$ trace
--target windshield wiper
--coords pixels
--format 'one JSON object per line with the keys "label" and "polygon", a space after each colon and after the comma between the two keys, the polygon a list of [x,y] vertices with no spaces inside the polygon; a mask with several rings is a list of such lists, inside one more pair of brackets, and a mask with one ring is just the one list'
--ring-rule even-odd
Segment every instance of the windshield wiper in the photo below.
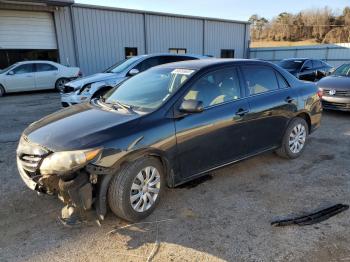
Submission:
{"label": "windshield wiper", "polygon": [[132,113],[135,113],[134,109],[133,111],[133,106],[122,103],[118,101],[113,101],[113,104],[117,105],[119,107]]}

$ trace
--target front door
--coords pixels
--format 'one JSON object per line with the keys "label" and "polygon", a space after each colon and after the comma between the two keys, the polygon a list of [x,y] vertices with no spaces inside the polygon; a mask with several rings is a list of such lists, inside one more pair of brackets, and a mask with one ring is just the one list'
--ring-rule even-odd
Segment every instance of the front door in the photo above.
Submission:
{"label": "front door", "polygon": [[300,80],[311,81],[315,81],[316,77],[316,70],[314,68],[313,64],[311,60],[307,60],[302,67],[299,74],[299,78]]}
{"label": "front door", "polygon": [[243,156],[247,153],[245,145],[248,126],[245,120],[245,115],[249,110],[248,100],[244,98],[237,69],[233,67],[226,67],[206,74],[193,84],[190,89],[180,102],[184,100],[194,99],[203,102],[204,112],[191,114],[175,120],[176,133],[178,153],[178,159],[180,166],[183,179],[185,179],[218,166],[232,161]]}
{"label": "front door", "polygon": [[25,91],[35,90],[35,80],[34,69],[35,71],[33,64],[24,64],[18,66],[6,74],[5,79],[6,89],[8,92],[12,92]]}

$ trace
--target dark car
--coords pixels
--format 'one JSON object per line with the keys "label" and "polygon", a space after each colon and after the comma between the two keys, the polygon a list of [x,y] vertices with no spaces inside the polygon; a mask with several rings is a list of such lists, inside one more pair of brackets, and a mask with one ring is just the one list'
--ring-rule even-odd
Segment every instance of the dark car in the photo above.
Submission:
{"label": "dark car", "polygon": [[296,77],[301,80],[310,81],[314,82],[328,75],[332,71],[332,66],[321,60],[304,58],[303,59],[295,58],[285,59],[279,62],[278,65],[286,70],[292,74]]}
{"label": "dark car", "polygon": [[322,100],[323,108],[333,110],[350,111],[350,64],[344,64],[337,68],[331,75],[320,80],[317,84],[319,88],[322,93]]}
{"label": "dark car", "polygon": [[173,63],[152,68],[129,79],[107,93],[99,99],[93,99],[88,103],[76,105],[50,115],[29,126],[23,133],[17,151],[18,168],[22,178],[31,189],[50,194],[57,193],[66,205],[62,213],[64,223],[73,223],[83,212],[94,207],[101,220],[105,216],[108,204],[111,210],[118,216],[130,221],[136,221],[144,218],[151,213],[159,201],[165,186],[173,187],[199,177],[210,171],[267,151],[274,150],[282,157],[293,159],[302,155],[309,134],[319,127],[322,108],[316,85],[302,82],[277,66],[267,62],[251,60],[209,59]]}

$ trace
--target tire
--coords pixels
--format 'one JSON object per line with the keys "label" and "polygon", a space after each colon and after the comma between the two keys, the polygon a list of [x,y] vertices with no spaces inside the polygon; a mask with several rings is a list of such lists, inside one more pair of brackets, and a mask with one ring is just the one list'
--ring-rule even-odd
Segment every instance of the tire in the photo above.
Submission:
{"label": "tire", "polygon": [[292,159],[298,158],[302,154],[305,149],[306,144],[309,132],[309,128],[307,123],[303,118],[297,117],[291,121],[284,135],[281,147],[275,151],[281,158]]}
{"label": "tire", "polygon": [[55,86],[55,90],[59,92],[62,92],[65,84],[70,81],[68,80],[70,79],[64,78],[60,78],[56,81]]}
{"label": "tire", "polygon": [[102,96],[107,92],[112,89],[112,87],[108,88],[109,87],[105,87],[101,89],[96,91],[92,96],[91,98],[93,99],[94,98],[100,98],[98,97]]}
{"label": "tire", "polygon": [[[108,200],[109,206],[113,213],[117,216],[128,221],[133,222],[139,221],[145,218],[151,214],[159,202],[164,191],[165,183],[164,170],[160,161],[152,157],[143,157],[122,167],[120,171],[111,180],[108,190]],[[150,176],[146,185],[149,185],[148,189],[142,188],[143,183],[138,179],[139,177],[146,178],[147,170],[152,170],[151,168],[155,169],[159,172],[149,172]],[[158,190],[159,190],[157,196],[152,192]],[[157,184],[152,186],[152,182]],[[148,191],[151,187],[153,191]],[[154,179],[151,178],[154,173]],[[156,182],[158,178],[160,182]],[[133,185],[134,190],[131,189]],[[134,187],[140,187],[137,189]]]}
{"label": "tire", "polygon": [[0,97],[4,96],[5,95],[5,91],[4,87],[0,84]]}

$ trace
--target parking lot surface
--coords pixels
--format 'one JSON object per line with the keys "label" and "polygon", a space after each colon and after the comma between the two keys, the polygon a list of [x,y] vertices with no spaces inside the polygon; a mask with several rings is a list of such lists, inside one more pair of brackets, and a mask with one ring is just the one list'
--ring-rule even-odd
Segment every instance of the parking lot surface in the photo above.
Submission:
{"label": "parking lot surface", "polygon": [[350,261],[350,211],[346,211],[324,222],[310,226],[271,227],[270,222],[275,219],[304,214],[339,203],[350,204],[350,113],[332,112],[324,112],[321,128],[312,135],[302,157],[292,161],[279,158],[273,153],[267,153],[213,172],[211,179],[205,179],[173,189],[168,189],[161,203],[153,214],[145,220],[151,223],[143,223],[117,230],[114,234],[107,234],[110,230],[128,225],[110,212],[99,228],[93,221],[79,228],[65,228],[56,222],[62,205],[56,197],[38,196],[24,185],[17,172],[15,157],[15,152],[20,134],[26,126],[46,115],[60,109],[59,95],[55,93],[34,93],[28,94],[12,95],[0,98],[0,203],[0,261],[146,261],[151,258],[155,261]]}

